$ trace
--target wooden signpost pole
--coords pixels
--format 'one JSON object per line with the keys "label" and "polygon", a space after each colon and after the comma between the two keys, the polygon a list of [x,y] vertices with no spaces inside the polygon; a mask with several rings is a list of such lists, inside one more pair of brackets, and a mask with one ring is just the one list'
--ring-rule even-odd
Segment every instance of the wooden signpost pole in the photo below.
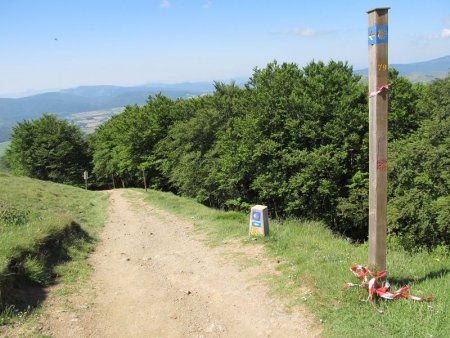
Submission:
{"label": "wooden signpost pole", "polygon": [[388,8],[378,8],[368,12],[368,21],[369,87],[369,250],[368,255],[369,269],[374,272],[385,271],[386,267],[387,199],[387,171],[388,167],[387,154],[387,147],[388,81]]}

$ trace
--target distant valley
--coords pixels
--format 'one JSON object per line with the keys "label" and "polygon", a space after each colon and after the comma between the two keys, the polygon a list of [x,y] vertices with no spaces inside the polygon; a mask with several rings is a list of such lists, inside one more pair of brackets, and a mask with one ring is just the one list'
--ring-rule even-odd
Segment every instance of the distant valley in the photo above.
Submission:
{"label": "distant valley", "polygon": [[[150,95],[162,94],[174,99],[191,97],[214,92],[214,82],[185,82],[187,83],[170,84],[152,83],[140,86],[127,87],[110,85],[84,86],[19,98],[0,98],[0,142],[8,140],[12,128],[16,123],[25,119],[33,119],[39,117],[45,112],[57,114],[61,118],[66,118],[81,126],[84,131],[90,132],[113,115],[121,112],[124,106],[136,104],[140,105],[144,104]],[[450,55],[429,61],[406,64],[391,64],[390,66],[397,69],[401,75],[407,77],[413,82],[429,82],[435,79],[447,76],[450,69]],[[367,78],[367,69],[355,70],[355,73]],[[247,82],[247,78],[236,79],[236,84],[242,86]]]}
{"label": "distant valley", "polygon": [[78,121],[85,121],[80,125],[86,129],[95,124],[85,122],[87,115],[92,121],[102,122],[125,106],[134,104],[143,105],[150,95],[163,94],[173,99],[182,98],[187,98],[211,92],[215,89],[213,83],[199,82],[197,83],[163,84],[151,84],[134,87],[126,87],[102,85],[98,86],[85,86],[53,92],[46,93],[20,98],[0,98],[0,142],[8,140],[12,127],[19,121],[26,119],[34,119],[46,112],[55,114],[62,118]]}
{"label": "distant valley", "polygon": [[67,115],[67,119],[73,122],[81,128],[83,132],[88,134],[92,132],[103,123],[114,115],[119,114],[124,111],[125,107],[119,107],[117,108],[113,108],[100,110],[77,113],[73,113],[68,116]]}

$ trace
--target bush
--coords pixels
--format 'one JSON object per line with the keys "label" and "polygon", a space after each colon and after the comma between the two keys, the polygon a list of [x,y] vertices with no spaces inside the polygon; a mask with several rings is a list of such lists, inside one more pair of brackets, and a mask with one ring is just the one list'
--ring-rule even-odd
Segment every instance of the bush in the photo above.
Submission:
{"label": "bush", "polygon": [[[431,118],[425,121],[419,129],[407,138],[393,143],[390,148],[390,167],[389,178],[390,182],[389,217],[389,232],[399,237],[400,242],[405,248],[410,250],[420,247],[431,249],[436,246],[441,245],[450,246],[450,175],[449,171],[450,165],[450,76],[446,79],[437,81],[431,86],[428,99]],[[440,96],[433,96],[439,92]]]}
{"label": "bush", "polygon": [[54,182],[81,185],[83,182],[83,171],[88,169],[90,160],[87,143],[79,127],[75,126],[64,120],[58,120],[55,115],[44,114],[41,118],[33,121],[26,121],[19,123],[14,128],[11,137],[11,142],[6,152],[6,162],[10,166],[13,173],[43,180],[49,180]]}

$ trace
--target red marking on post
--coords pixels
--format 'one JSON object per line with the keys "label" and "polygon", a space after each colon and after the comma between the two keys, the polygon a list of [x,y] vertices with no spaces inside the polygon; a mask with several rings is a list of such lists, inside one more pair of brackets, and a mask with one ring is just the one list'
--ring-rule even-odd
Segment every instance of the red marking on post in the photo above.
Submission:
{"label": "red marking on post", "polygon": [[388,165],[388,161],[386,160],[378,160],[377,163],[377,170],[380,171],[387,171]]}

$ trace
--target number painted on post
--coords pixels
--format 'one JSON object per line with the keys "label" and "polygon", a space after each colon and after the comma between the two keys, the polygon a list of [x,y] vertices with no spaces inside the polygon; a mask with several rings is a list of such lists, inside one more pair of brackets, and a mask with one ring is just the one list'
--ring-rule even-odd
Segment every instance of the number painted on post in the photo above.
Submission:
{"label": "number painted on post", "polygon": [[378,64],[378,70],[381,71],[387,71],[388,69],[387,64]]}

